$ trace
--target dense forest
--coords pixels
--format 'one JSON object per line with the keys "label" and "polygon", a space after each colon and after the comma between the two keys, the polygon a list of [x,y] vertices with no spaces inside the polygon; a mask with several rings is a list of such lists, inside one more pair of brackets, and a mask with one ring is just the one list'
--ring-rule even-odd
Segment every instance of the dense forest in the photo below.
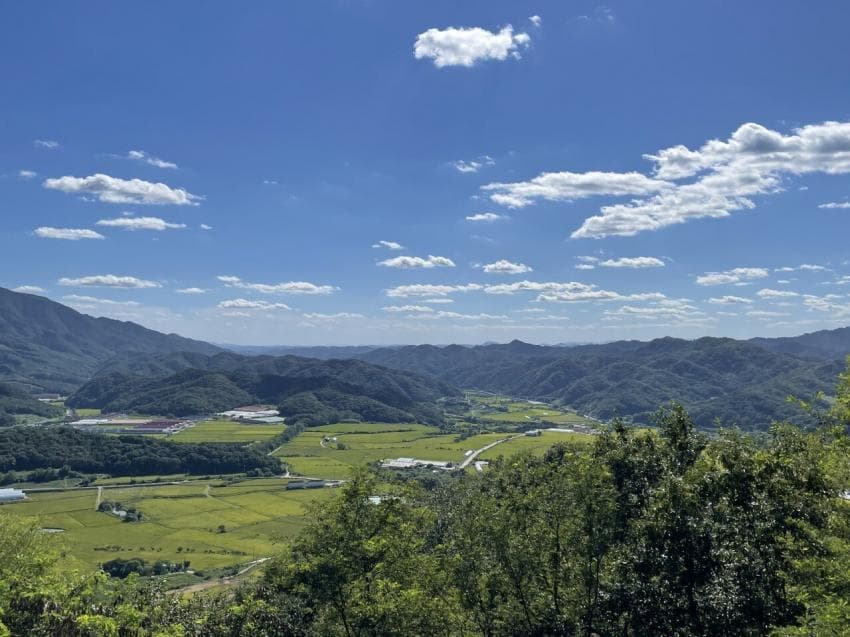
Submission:
{"label": "dense forest", "polygon": [[100,373],[69,397],[67,404],[73,407],[96,407],[108,411],[146,413],[179,416],[217,412],[258,401],[280,404],[283,415],[299,419],[307,419],[316,424],[347,419],[368,420],[384,422],[420,422],[439,424],[442,416],[434,403],[443,396],[456,396],[460,393],[448,384],[410,372],[385,368],[357,360],[322,360],[294,357],[248,357],[230,353],[207,356],[178,353],[170,355],[123,357],[102,369]]}
{"label": "dense forest", "polygon": [[41,402],[20,389],[0,382],[0,427],[12,425],[16,423],[15,415],[34,415],[46,418],[59,418],[65,413],[62,408]]}
{"label": "dense forest", "polygon": [[0,620],[12,635],[133,635],[184,636],[287,635],[300,636],[479,635],[491,637],[515,635],[608,636],[798,636],[847,635],[850,624],[850,502],[845,497],[850,478],[850,372],[843,374],[831,411],[814,414],[819,426],[808,432],[790,424],[778,424],[758,439],[731,429],[712,436],[700,432],[684,409],[676,404],[656,412],[657,430],[632,429],[618,420],[590,445],[555,445],[542,458],[524,454],[494,462],[484,474],[459,474],[449,481],[412,481],[366,470],[358,471],[334,499],[320,507],[307,528],[266,569],[261,580],[222,594],[178,598],[131,577],[117,583],[99,575],[61,576],[56,541],[13,515],[0,516],[0,573]]}
{"label": "dense forest", "polygon": [[66,467],[73,471],[89,473],[103,473],[128,476],[187,473],[200,475],[243,472],[251,470],[276,473],[280,471],[279,461],[251,448],[235,444],[213,443],[178,443],[129,435],[115,436],[81,432],[75,429],[62,427],[36,428],[0,429],[0,473],[4,472]]}
{"label": "dense forest", "polygon": [[[773,421],[801,417],[794,406],[787,402],[788,395],[806,396],[832,391],[833,380],[841,369],[841,355],[824,354],[824,358],[804,358],[778,351],[791,346],[766,338],[762,344],[725,338],[701,338],[693,341],[663,337],[650,342],[628,341],[569,347],[541,346],[520,342],[469,347],[454,345],[443,347],[428,345],[378,349],[359,356],[364,360],[396,369],[415,370],[459,387],[485,390],[561,404],[604,421],[619,416],[638,423],[649,423],[656,406],[674,400],[686,406],[700,428],[715,428],[718,420],[722,426],[736,426],[746,429],[766,429]],[[843,332],[834,339],[845,343],[845,352],[850,352],[850,342]]]}

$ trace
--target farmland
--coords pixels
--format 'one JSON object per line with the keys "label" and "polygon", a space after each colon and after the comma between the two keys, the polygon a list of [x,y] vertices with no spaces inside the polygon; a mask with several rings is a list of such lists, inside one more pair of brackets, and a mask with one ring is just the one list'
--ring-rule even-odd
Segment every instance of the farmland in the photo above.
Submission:
{"label": "farmland", "polygon": [[597,422],[573,412],[555,408],[538,402],[526,401],[479,392],[466,392],[466,399],[470,405],[469,416],[484,422],[528,424],[538,422],[550,423],[554,425],[585,425],[594,426]]}
{"label": "farmland", "polygon": [[285,429],[285,425],[269,424],[250,424],[228,421],[209,420],[200,422],[171,436],[170,439],[179,442],[201,442],[248,443],[265,440],[279,434]]}
{"label": "farmland", "polygon": [[81,489],[53,492],[30,492],[28,501],[11,506],[15,513],[26,516],[37,516],[44,528],[59,529],[73,559],[68,566],[91,567],[111,559],[140,557],[149,561],[166,560],[189,560],[194,570],[215,569],[247,562],[279,552],[282,540],[295,534],[305,523],[304,514],[309,503],[332,497],[333,490],[285,491],[285,480],[269,478],[230,483],[219,480],[204,480],[175,485],[137,486],[102,490],[102,499],[121,503],[123,507],[134,507],[143,513],[142,522],[126,523],[113,515],[96,511],[97,489]]}

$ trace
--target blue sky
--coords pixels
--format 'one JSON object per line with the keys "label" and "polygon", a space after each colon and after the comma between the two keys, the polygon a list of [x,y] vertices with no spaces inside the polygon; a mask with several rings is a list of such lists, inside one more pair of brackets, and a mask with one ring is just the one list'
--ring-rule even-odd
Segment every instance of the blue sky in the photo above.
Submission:
{"label": "blue sky", "polygon": [[83,311],[219,342],[250,344],[470,343],[516,339],[547,343],[701,335],[755,336],[792,334],[850,324],[850,41],[846,36],[850,6],[843,2],[562,2],[319,0],[308,2],[200,3],[59,3],[49,7],[10,2],[0,22],[0,255],[0,285],[47,296]]}

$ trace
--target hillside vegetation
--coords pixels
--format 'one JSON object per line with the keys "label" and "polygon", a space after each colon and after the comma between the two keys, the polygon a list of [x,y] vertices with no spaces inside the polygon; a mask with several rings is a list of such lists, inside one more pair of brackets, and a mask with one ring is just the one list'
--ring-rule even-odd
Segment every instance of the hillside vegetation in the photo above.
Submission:
{"label": "hillside vegetation", "polygon": [[248,357],[230,353],[208,356],[179,354],[124,357],[105,366],[98,376],[83,386],[68,399],[67,404],[72,407],[99,408],[103,410],[180,416],[216,412],[257,401],[279,405],[283,415],[294,421],[303,420],[313,424],[352,419],[386,422],[414,422],[440,423],[441,415],[434,403],[443,396],[460,396],[459,392],[448,384],[410,372],[389,369],[357,360],[322,360],[293,357]]}
{"label": "hillside vegetation", "polygon": [[422,371],[454,385],[558,403],[595,418],[605,420],[618,416],[644,423],[648,421],[656,406],[674,400],[686,406],[700,427],[714,427],[716,419],[726,426],[736,425],[749,429],[763,429],[778,420],[802,416],[787,400],[789,395],[808,397],[819,391],[829,392],[842,364],[837,360],[806,359],[770,350],[754,343],[725,338],[703,338],[692,341],[664,337],[650,342],[622,341],[609,344],[562,347],[537,346],[515,341],[506,345],[460,346],[437,347],[428,345],[378,349],[361,356],[365,360],[393,368]]}
{"label": "hillside vegetation", "polygon": [[6,426],[16,424],[16,415],[33,415],[45,418],[54,418],[61,417],[65,411],[61,408],[38,401],[20,389],[0,382],[0,426]]}
{"label": "hillside vegetation", "polygon": [[92,317],[40,296],[18,293],[0,287],[0,380],[33,392],[46,392],[67,393],[74,390],[91,377],[100,365],[114,356],[140,352],[155,353],[182,351],[213,354],[222,350],[210,344],[148,329],[135,323]]}

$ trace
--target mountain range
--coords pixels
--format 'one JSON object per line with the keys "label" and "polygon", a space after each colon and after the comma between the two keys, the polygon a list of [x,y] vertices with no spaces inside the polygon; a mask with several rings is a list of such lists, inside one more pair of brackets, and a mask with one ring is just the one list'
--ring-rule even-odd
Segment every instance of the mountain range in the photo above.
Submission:
{"label": "mountain range", "polygon": [[241,354],[211,344],[150,330],[134,323],[87,316],[46,298],[0,289],[0,381],[29,392],[72,392],[70,405],[178,415],[224,409],[255,400],[278,403],[291,416],[318,412],[327,416],[436,421],[435,399],[458,394],[458,388],[483,390],[556,403],[603,421],[618,416],[644,423],[659,405],[674,400],[684,403],[701,426],[736,425],[749,429],[762,429],[775,420],[805,418],[786,397],[810,398],[818,392],[831,393],[850,346],[850,328],[822,331],[796,337],[741,340],[708,337],[692,340],[671,338],[583,345],[536,345],[515,341],[506,344],[378,347],[318,347],[242,348]]}

